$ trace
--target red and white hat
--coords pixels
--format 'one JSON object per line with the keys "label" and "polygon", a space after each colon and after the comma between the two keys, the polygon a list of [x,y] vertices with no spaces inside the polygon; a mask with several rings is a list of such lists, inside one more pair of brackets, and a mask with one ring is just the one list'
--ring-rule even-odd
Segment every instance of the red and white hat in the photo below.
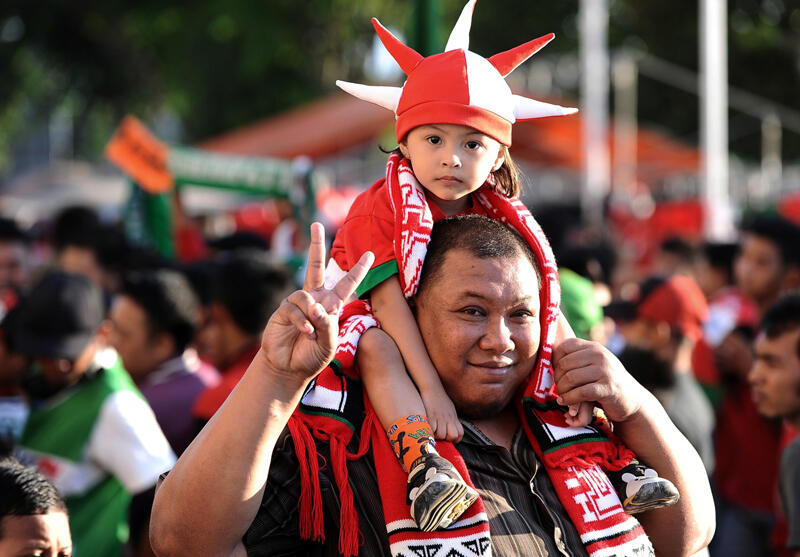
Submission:
{"label": "red and white hat", "polygon": [[422,125],[438,123],[466,125],[476,129],[507,145],[511,145],[511,126],[515,121],[573,114],[578,109],[549,104],[513,94],[504,78],[523,62],[555,37],[552,33],[486,59],[468,50],[471,21],[476,0],[469,0],[463,9],[458,21],[452,31],[443,53],[424,57],[401,42],[373,17],[372,22],[381,41],[408,77],[403,87],[372,86],[339,81],[335,84],[350,94],[393,111],[396,116],[396,138],[399,143],[412,128]]}

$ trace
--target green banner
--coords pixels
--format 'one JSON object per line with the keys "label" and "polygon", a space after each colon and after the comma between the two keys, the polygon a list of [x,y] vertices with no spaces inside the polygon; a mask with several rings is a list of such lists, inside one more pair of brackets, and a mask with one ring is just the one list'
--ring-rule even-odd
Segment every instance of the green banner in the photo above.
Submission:
{"label": "green banner", "polygon": [[176,187],[195,185],[223,189],[227,189],[274,198],[289,198],[291,190],[297,187],[297,179],[291,163],[283,160],[219,154],[204,150],[172,145],[169,152],[168,168],[174,177]]}

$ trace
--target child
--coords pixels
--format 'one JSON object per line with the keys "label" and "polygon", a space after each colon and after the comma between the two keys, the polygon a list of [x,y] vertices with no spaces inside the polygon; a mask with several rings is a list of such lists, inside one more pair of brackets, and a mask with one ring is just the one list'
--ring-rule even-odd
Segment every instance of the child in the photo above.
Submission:
{"label": "child", "polygon": [[[380,327],[367,330],[358,343],[357,362],[370,401],[408,478],[408,494],[412,518],[423,532],[448,526],[478,497],[450,463],[438,455],[433,437],[457,442],[463,434],[454,406],[444,391],[405,298],[413,295],[425,252],[414,249],[414,226],[397,235],[394,215],[399,204],[404,207],[403,221],[415,221],[423,236],[435,220],[458,214],[480,214],[492,216],[473,194],[484,186],[512,199],[520,194],[520,182],[508,152],[513,121],[575,113],[575,109],[560,107],[513,95],[503,77],[553,38],[551,34],[486,60],[467,50],[470,22],[475,0],[468,1],[443,53],[425,58],[403,44],[373,19],[379,37],[409,78],[402,88],[376,87],[337,82],[348,93],[396,112],[396,137],[400,148],[390,155],[386,179],[377,182],[356,200],[334,242],[327,276],[332,279],[354,264],[365,250],[375,253],[375,264],[357,290],[358,297],[367,298]],[[630,471],[641,497],[625,492],[625,508],[630,512],[665,506],[677,500],[677,492],[672,484],[635,465]],[[420,194],[420,203],[393,197],[389,190],[392,181],[406,186],[410,196]],[[399,262],[395,250],[398,241],[406,245],[409,259]]]}

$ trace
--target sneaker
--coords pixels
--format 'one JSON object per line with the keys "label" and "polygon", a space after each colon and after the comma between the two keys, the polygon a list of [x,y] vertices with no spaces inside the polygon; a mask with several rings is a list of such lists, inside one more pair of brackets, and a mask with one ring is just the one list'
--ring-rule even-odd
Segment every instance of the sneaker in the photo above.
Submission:
{"label": "sneaker", "polygon": [[622,503],[624,509],[629,515],[669,506],[677,502],[680,496],[676,488],[669,480],[659,477],[656,471],[635,460],[631,463],[617,472],[609,472],[608,475]]}
{"label": "sneaker", "polygon": [[408,476],[408,500],[411,510],[411,515],[420,530],[429,532],[439,528],[446,528],[462,515],[478,497],[477,492],[465,483],[463,479],[450,462],[435,453],[418,458]]}

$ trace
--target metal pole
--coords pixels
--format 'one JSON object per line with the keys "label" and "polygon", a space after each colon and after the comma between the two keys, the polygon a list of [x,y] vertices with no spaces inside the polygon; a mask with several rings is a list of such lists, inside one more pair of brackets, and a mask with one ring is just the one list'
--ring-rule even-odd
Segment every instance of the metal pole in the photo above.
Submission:
{"label": "metal pole", "polygon": [[729,240],[734,236],[733,216],[729,193],[728,158],[728,100],[727,51],[727,3],[722,0],[700,0],[700,46],[701,102],[700,112],[703,165],[701,188],[705,214],[705,232],[709,239],[719,241]]}
{"label": "metal pole", "polygon": [[766,199],[777,199],[780,194],[782,174],[782,158],[781,154],[782,144],[781,122],[778,116],[773,113],[764,117],[761,124],[762,142],[761,175],[762,201]]}
{"label": "metal pole", "polygon": [[612,72],[614,91],[614,139],[613,176],[612,189],[615,194],[625,195],[628,199],[634,194],[637,176],[637,138],[638,134],[637,115],[637,93],[638,73],[636,63],[631,55],[627,53],[621,53],[615,57],[612,66]]}
{"label": "metal pole", "polygon": [[607,43],[608,11],[607,0],[581,0],[579,12],[581,73],[581,106],[583,121],[583,151],[584,159],[582,187],[582,209],[585,221],[594,224],[601,224],[603,213],[602,203],[610,188],[610,166],[607,137],[608,132],[609,60]]}

